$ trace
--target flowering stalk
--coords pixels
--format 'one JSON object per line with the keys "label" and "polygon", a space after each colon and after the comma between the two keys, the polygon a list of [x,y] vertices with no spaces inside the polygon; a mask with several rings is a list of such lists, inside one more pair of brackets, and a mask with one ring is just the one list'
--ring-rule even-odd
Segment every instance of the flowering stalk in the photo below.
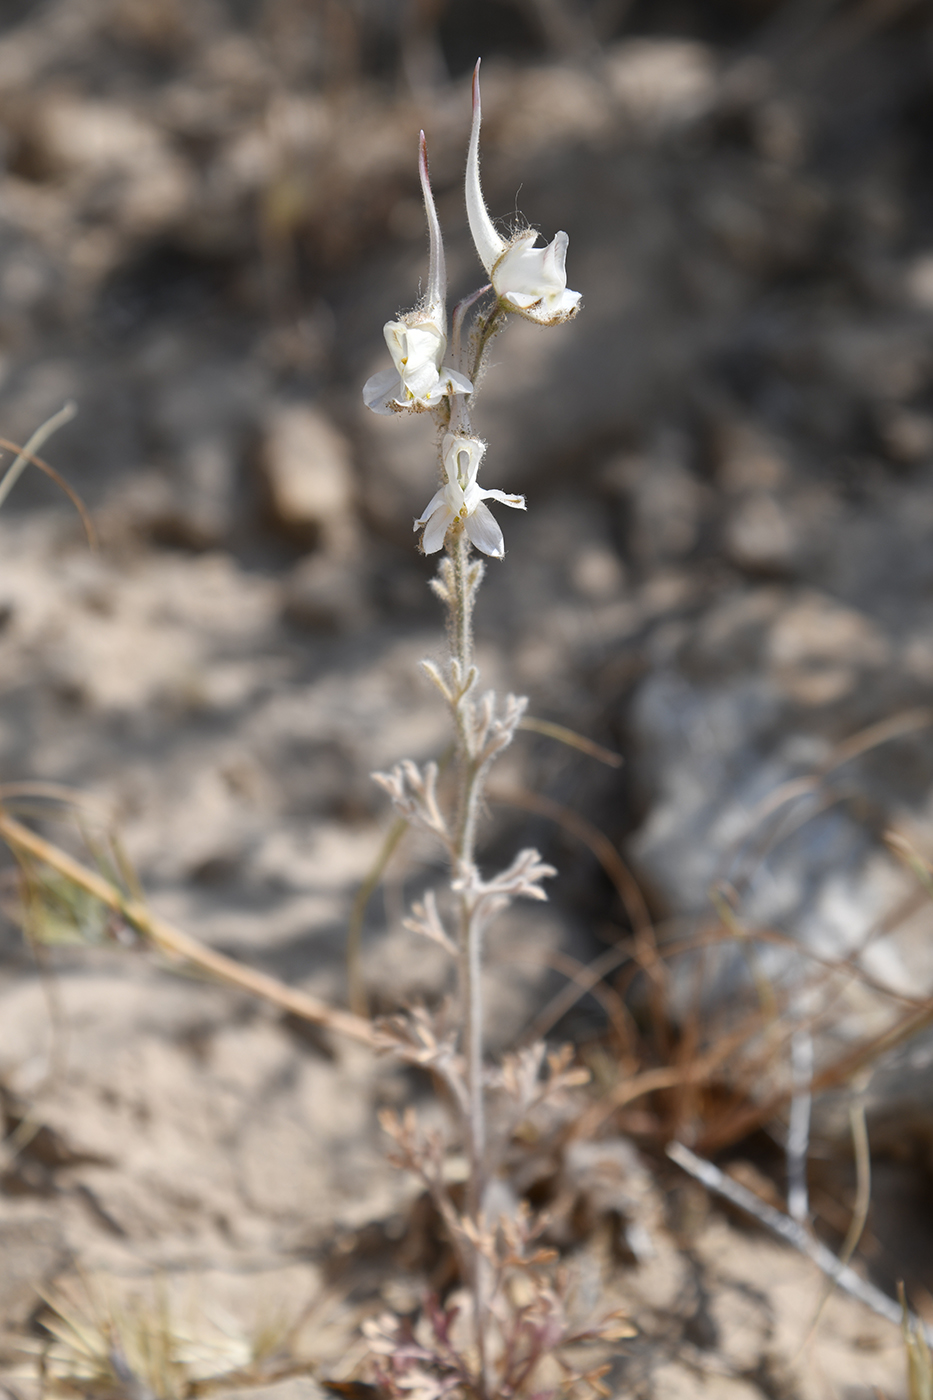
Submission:
{"label": "flowering stalk", "polygon": [[[430,1065],[450,1089],[469,1163],[465,1211],[459,1216],[447,1196],[436,1143],[415,1141],[412,1125],[387,1122],[401,1153],[399,1160],[422,1176],[448,1223],[472,1293],[476,1360],[473,1389],[480,1398],[491,1394],[490,1354],[492,1234],[483,1213],[490,1170],[484,1088],[482,961],[484,936],[490,921],[516,898],[546,899],[541,881],[555,873],[534,850],[523,850],[502,873],[484,881],[475,860],[477,827],[489,768],[513,738],[528,701],[510,694],[500,703],[493,691],[478,695],[479,674],[473,650],[473,608],[485,565],[471,550],[502,560],[505,551],[502,531],[486,501],[525,510],[524,497],[479,487],[478,475],[487,447],[473,432],[469,414],[491,341],[513,313],[547,326],[569,319],[577,309],[580,294],[567,291],[564,270],[567,237],[560,233],[546,249],[534,249],[538,234],[527,229],[507,242],[499,237],[482,201],[478,167],[480,109],[478,67],[474,79],[474,119],[467,166],[466,193],[469,226],[490,281],[457,306],[452,320],[452,366],[443,365],[447,350],[443,247],[428,176],[426,150],[422,132],[419,167],[429,230],[430,260],[427,295],[421,306],[384,328],[394,368],[372,377],[364,388],[364,401],[377,414],[433,411],[439,430],[441,484],[415,524],[425,554],[445,550],[431,588],[447,608],[449,655],[443,667],[426,660],[421,665],[450,708],[456,736],[457,795],[448,803],[438,788],[438,765],[402,761],[390,773],[374,775],[405,819],[432,833],[448,854],[456,916],[455,937],[448,934],[431,891],[414,907],[407,926],[441,944],[456,959],[460,1026],[452,1037],[439,1039],[421,1016],[400,1030],[395,1049],[421,1064]],[[463,334],[469,312],[475,314],[470,335]]]}
{"label": "flowering stalk", "polygon": [[[472,612],[475,595],[482,578],[483,564],[469,565],[470,545],[464,525],[459,520],[450,532],[446,555],[455,584],[448,594],[448,614],[457,665],[450,670],[459,677],[463,697],[451,705],[458,738],[457,753],[460,786],[456,844],[452,865],[455,886],[463,886],[475,869],[474,851],[477,811],[478,773],[468,747],[467,697],[478,676],[473,660]],[[485,1186],[486,1125],[483,1080],[482,931],[473,918],[465,888],[458,889],[458,973],[467,1110],[465,1123],[469,1169],[466,1205],[467,1217],[477,1225],[481,1216]],[[471,1263],[476,1338],[480,1375],[487,1379],[485,1264],[478,1248],[473,1248]]]}

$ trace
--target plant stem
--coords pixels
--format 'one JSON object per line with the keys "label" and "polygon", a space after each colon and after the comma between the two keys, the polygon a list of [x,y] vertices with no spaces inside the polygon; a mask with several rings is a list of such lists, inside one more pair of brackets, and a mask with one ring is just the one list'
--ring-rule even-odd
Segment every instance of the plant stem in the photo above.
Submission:
{"label": "plant stem", "polygon": [[468,1153],[470,1169],[467,1190],[467,1209],[470,1216],[477,1221],[481,1211],[484,1190],[485,1118],[483,1095],[483,1015],[481,981],[482,936],[465,898],[461,903],[459,967],[464,1020],[463,1039],[469,1111],[468,1134]]}
{"label": "plant stem", "polygon": [[[449,591],[449,624],[452,658],[459,669],[459,692],[452,705],[457,732],[460,785],[453,861],[455,878],[467,879],[474,868],[475,832],[483,766],[473,752],[471,707],[468,697],[473,669],[472,607],[477,578],[470,579],[470,544],[463,530],[455,524],[448,537],[448,555],[452,568],[453,587]],[[467,1095],[464,1129],[469,1167],[466,1206],[467,1217],[479,1228],[484,1195],[486,1135],[483,1083],[483,1013],[481,975],[483,927],[475,915],[470,894],[464,890],[459,897],[458,971]],[[481,1250],[474,1244],[471,1257],[472,1286],[480,1380],[484,1393],[487,1388],[486,1338],[488,1314],[485,1260]]]}
{"label": "plant stem", "polygon": [[470,544],[461,524],[458,520],[451,528],[449,539],[448,552],[453,568],[454,587],[450,610],[450,632],[452,655],[459,665],[461,685],[465,684],[472,665],[473,642],[472,631],[472,592],[468,580]]}

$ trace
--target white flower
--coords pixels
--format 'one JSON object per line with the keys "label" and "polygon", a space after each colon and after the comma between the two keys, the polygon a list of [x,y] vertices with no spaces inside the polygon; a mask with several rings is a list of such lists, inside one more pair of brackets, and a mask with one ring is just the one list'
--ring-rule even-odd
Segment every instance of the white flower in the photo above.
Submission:
{"label": "white flower", "polygon": [[554,325],[571,318],[578,308],[582,294],[567,289],[565,266],[568,237],[565,232],[558,232],[552,243],[542,248],[535,248],[539,233],[531,229],[515,234],[507,243],[498,233],[487,211],[481,189],[479,170],[479,141],[481,116],[478,61],[473,80],[473,118],[466,173],[466,201],[469,224],[478,255],[489,276],[499,300],[528,319],[544,325]]}
{"label": "white flower", "polygon": [[385,325],[384,336],[395,367],[370,377],[363,389],[364,403],[374,412],[385,415],[404,410],[423,411],[437,407],[446,395],[472,393],[472,385],[466,377],[442,362],[447,348],[446,317],[446,268],[441,233],[429,180],[424,132],[420,135],[419,170],[429,230],[429,268],[427,292],[420,307]]}
{"label": "white flower", "polygon": [[499,490],[482,491],[475,480],[486,448],[481,440],[458,433],[447,433],[443,439],[442,453],[447,482],[434,496],[422,515],[414,524],[415,530],[424,527],[422,547],[426,555],[436,552],[443,546],[448,529],[457,518],[462,519],[469,540],[480,551],[496,558],[504,557],[504,542],[501,529],[484,501],[494,499],[513,508],[525,509],[525,497],[507,494]]}

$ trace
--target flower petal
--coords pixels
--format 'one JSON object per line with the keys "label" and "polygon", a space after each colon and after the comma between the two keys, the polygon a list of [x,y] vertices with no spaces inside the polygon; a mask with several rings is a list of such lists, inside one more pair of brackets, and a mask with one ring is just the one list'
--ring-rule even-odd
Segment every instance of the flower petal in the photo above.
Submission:
{"label": "flower petal", "polygon": [[434,511],[427,523],[422,540],[422,549],[425,554],[431,554],[438,551],[443,545],[450,524],[453,519],[453,513],[445,502]]}
{"label": "flower petal", "polygon": [[369,378],[363,388],[364,403],[375,413],[390,416],[394,411],[389,402],[398,399],[404,390],[396,370],[393,368],[379,372]]}
{"label": "flower petal", "polygon": [[466,519],[466,532],[473,545],[483,553],[500,559],[504,557],[504,538],[500,527],[488,508],[481,501]]}
{"label": "flower petal", "polygon": [[581,299],[580,294],[567,289],[565,266],[568,238],[566,232],[560,231],[550,244],[539,248],[534,245],[539,235],[533,230],[528,230],[514,238],[492,271],[494,289],[501,300],[527,318],[540,324],[551,325],[569,319],[575,312]]}
{"label": "flower petal", "polygon": [[551,243],[545,249],[542,261],[546,279],[556,288],[561,290],[566,289],[566,255],[570,239],[565,231],[559,231]]}
{"label": "flower petal", "polygon": [[[460,489],[475,492],[476,477],[486,449],[486,444],[480,439],[460,433],[446,433],[442,442],[442,458],[449,483],[459,483],[463,477],[465,485]],[[463,463],[464,454],[467,460]],[[468,508],[472,509],[472,502]]]}
{"label": "flower petal", "polygon": [[510,507],[525,510],[526,504],[524,496],[509,494],[497,489],[492,489],[488,490],[480,490],[479,493],[480,498],[485,499],[490,498]]}
{"label": "flower petal", "polygon": [[473,384],[466,376],[448,366],[443,366],[440,371],[440,376],[445,388],[445,392],[452,392],[456,394],[473,393]]}
{"label": "flower petal", "polygon": [[436,492],[420,517],[414,521],[414,527],[415,531],[425,525],[438,508],[444,502],[445,496],[445,492],[443,487]]}
{"label": "flower petal", "polygon": [[541,261],[545,250],[534,247],[540,234],[535,229],[527,229],[515,235],[503,252],[492,272],[492,280],[497,293],[501,296],[517,293],[528,294],[539,300],[544,290]]}
{"label": "flower petal", "polygon": [[446,366],[440,370],[437,385],[422,397],[425,405],[432,407],[440,403],[443,398],[449,394],[455,395],[473,392],[473,385],[464,375]]}
{"label": "flower petal", "polygon": [[466,202],[469,226],[480,261],[489,273],[505,251],[507,245],[496,230],[486,208],[481,188],[479,170],[479,141],[481,121],[481,108],[479,78],[480,61],[478,59],[473,78],[473,116],[466,171]]}
{"label": "flower petal", "polygon": [[579,306],[583,294],[565,288],[560,294],[549,299],[548,304],[552,316],[556,316],[560,319],[567,319],[575,313]]}

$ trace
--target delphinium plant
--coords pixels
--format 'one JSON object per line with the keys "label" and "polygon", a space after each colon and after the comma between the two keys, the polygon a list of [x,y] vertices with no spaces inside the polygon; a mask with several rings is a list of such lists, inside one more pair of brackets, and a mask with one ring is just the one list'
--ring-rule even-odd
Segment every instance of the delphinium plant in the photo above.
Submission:
{"label": "delphinium plant", "polygon": [[[450,892],[442,910],[432,890],[414,905],[406,926],[440,944],[456,963],[458,992],[452,1006],[434,1017],[422,1009],[394,1022],[389,1031],[395,1052],[430,1069],[446,1088],[468,1170],[462,1196],[449,1189],[444,1165],[449,1144],[420,1130],[414,1115],[383,1115],[383,1124],[394,1140],[396,1162],[421,1178],[448,1230],[471,1306],[465,1318],[435,1302],[426,1307],[419,1330],[388,1317],[368,1327],[377,1379],[386,1391],[430,1396],[454,1393],[489,1399],[498,1395],[550,1394],[599,1377],[570,1363],[567,1348],[618,1330],[618,1320],[595,1330],[574,1328],[551,1253],[534,1245],[537,1226],[521,1208],[504,1215],[492,1207],[496,1174],[516,1127],[545,1099],[560,1096],[583,1078],[565,1053],[548,1055],[543,1043],[509,1056],[494,1070],[485,1063],[483,1043],[482,961],[484,940],[492,922],[515,898],[546,899],[543,882],[556,873],[534,849],[521,850],[500,873],[484,876],[476,860],[477,829],[489,770],[514,737],[527,705],[526,698],[481,690],[473,639],[473,613],[487,558],[504,558],[503,532],[487,502],[525,510],[525,499],[478,483],[488,445],[474,432],[471,415],[493,340],[514,315],[551,329],[576,316],[581,296],[565,284],[566,232],[539,248],[537,230],[525,227],[502,238],[485,207],[479,174],[480,106],[479,63],[473,77],[473,117],[466,172],[466,204],[470,230],[488,281],[455,307],[448,341],[444,249],[429,179],[425,137],[421,134],[419,168],[429,233],[429,275],[423,302],[383,328],[394,366],[373,376],[363,388],[364,403],[377,414],[430,414],[437,428],[440,485],[414,526],[425,554],[443,553],[432,588],[447,612],[448,655],[444,664],[422,661],[422,669],[449,708],[454,732],[453,773],[405,758],[388,773],[375,774],[403,819],[437,839],[450,867]],[[487,1095],[495,1090],[498,1111],[492,1133],[487,1122]]]}

